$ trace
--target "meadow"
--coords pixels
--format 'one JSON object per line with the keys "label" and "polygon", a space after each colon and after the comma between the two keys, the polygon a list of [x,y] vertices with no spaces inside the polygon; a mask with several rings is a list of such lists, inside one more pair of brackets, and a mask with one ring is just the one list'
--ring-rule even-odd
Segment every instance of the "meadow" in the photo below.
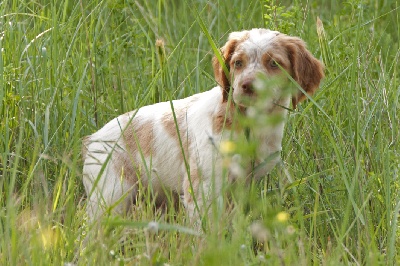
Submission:
{"label": "meadow", "polygon": [[[43,1],[11,0],[0,3],[0,265],[9,265],[181,265],[400,265],[400,232],[399,223],[400,201],[400,146],[399,142],[400,118],[400,75],[399,70],[400,4],[397,0],[301,1],[256,0],[252,1],[104,0],[55,0]],[[226,191],[225,208],[215,208],[204,233],[193,231],[185,217],[184,208],[169,207],[165,213],[154,209],[150,198],[144,197],[128,217],[107,216],[94,227],[88,223],[85,208],[85,195],[82,182],[81,138],[94,132],[117,115],[152,103],[185,97],[215,87],[211,63],[213,48],[223,46],[229,32],[256,27],[266,27],[300,37],[307,42],[309,50],[325,63],[325,78],[316,94],[288,114],[283,143],[282,160],[264,179],[247,187],[236,183]]]}

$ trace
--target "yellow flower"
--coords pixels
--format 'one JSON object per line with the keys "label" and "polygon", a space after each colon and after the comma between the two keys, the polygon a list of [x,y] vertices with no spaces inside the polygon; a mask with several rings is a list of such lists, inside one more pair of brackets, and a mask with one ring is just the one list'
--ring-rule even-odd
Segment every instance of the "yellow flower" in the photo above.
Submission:
{"label": "yellow flower", "polygon": [[234,152],[236,148],[236,146],[234,142],[230,141],[224,141],[220,143],[220,152],[223,154],[230,154]]}
{"label": "yellow flower", "polygon": [[289,214],[283,211],[281,212],[279,212],[276,217],[277,220],[282,223],[286,222],[289,218]]}

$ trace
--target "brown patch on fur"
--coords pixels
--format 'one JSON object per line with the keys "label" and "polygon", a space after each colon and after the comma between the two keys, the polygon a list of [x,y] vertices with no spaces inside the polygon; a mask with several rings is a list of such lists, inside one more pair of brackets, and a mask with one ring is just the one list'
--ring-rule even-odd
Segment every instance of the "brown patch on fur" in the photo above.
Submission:
{"label": "brown patch on fur", "polygon": [[231,129],[233,122],[234,109],[234,105],[232,104],[227,110],[227,102],[223,102],[220,106],[216,113],[213,114],[212,119],[212,127],[213,133],[219,134],[223,129]]}
{"label": "brown patch on fur", "polygon": [[[320,82],[324,76],[324,68],[323,64],[312,55],[306,48],[306,44],[300,39],[296,37],[292,37],[285,35],[280,35],[276,37],[279,45],[285,47],[291,64],[292,70],[292,77],[307,93],[311,95],[318,89]],[[301,91],[292,97],[293,108],[296,108],[298,102],[302,101],[307,98]]]}
{"label": "brown patch on fur", "polygon": [[291,72],[290,63],[287,58],[286,51],[282,51],[277,45],[274,49],[269,52],[265,53],[262,57],[262,61],[265,67],[269,73],[274,74],[278,74],[282,70],[278,67],[274,67],[271,65],[273,61],[277,62],[280,66],[286,70],[291,76]]}
{"label": "brown patch on fur", "polygon": [[153,142],[154,143],[154,131],[153,121],[141,121],[135,118],[128,124],[130,118],[126,116],[125,121],[126,129],[122,132],[122,136],[121,140],[125,143],[124,147],[116,146],[113,152],[112,159],[112,165],[122,179],[129,181],[133,185],[138,182],[138,175],[140,175],[137,168],[135,160],[137,155],[141,152],[147,157],[152,155],[154,152]]}
{"label": "brown patch on fur", "polygon": [[142,151],[143,155],[148,156],[152,155],[154,151],[153,147],[154,139],[154,134],[153,132],[154,128],[153,121],[141,121],[138,119],[134,118],[131,122],[127,127],[123,133],[123,139],[129,152],[133,155],[134,153]]}
{"label": "brown patch on fur", "polygon": [[112,164],[119,177],[127,181],[133,185],[137,184],[138,180],[137,175],[139,174],[136,169],[135,166],[134,158],[134,154],[128,154],[128,152],[124,151],[120,151],[114,150],[112,160]]}
{"label": "brown patch on fur", "polygon": [[[244,33],[239,36],[234,35],[231,34],[230,38],[227,42],[221,49],[221,53],[224,60],[224,63],[229,73],[230,70],[230,63],[234,52],[238,45],[250,37],[248,33]],[[223,89],[223,100],[225,103],[228,99],[230,88],[230,81],[229,74],[225,72],[218,59],[215,55],[212,61],[214,71],[214,75],[217,82]]]}
{"label": "brown patch on fur", "polygon": [[[176,123],[180,132],[181,134],[182,120],[182,111],[180,110],[174,110],[176,117],[176,122],[175,124],[175,122],[172,111],[164,113],[163,117],[162,118],[162,122],[166,130],[171,137],[176,138],[177,138],[177,131]],[[179,112],[179,116],[178,114]]]}
{"label": "brown patch on fur", "polygon": [[[235,52],[235,55],[231,57],[230,62],[230,67],[229,65],[231,71],[230,75],[232,78],[232,71],[236,72],[235,73],[234,75],[237,75],[245,69],[249,62],[249,56],[245,53],[242,51],[238,51],[240,52]],[[238,60],[242,62],[241,66],[237,66],[235,65],[235,61],[239,61]]]}
{"label": "brown patch on fur", "polygon": [[[187,111],[184,107],[183,109],[175,109],[176,120],[177,126],[178,124],[179,135],[182,142],[183,149],[186,157],[187,155],[188,157],[188,147],[191,145],[190,136],[188,136],[188,131],[186,119]],[[171,137],[175,140],[180,148],[180,144],[177,130],[173,115],[172,110],[169,112],[167,112],[163,114],[162,121],[165,129]],[[183,160],[183,155],[181,152],[179,157]]]}
{"label": "brown patch on fur", "polygon": [[242,106],[236,105],[233,103],[227,108],[228,103],[226,102],[222,102],[217,111],[213,113],[212,118],[212,127],[213,133],[217,134],[221,133],[223,129],[231,130],[233,129],[237,132],[238,132],[242,129],[238,123],[235,123],[235,116],[238,115],[245,115],[246,113],[246,108]]}

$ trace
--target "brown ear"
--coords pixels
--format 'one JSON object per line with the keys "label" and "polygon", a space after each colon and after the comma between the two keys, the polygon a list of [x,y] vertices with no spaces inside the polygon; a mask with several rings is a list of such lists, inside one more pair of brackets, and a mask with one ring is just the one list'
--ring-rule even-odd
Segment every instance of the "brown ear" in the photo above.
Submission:
{"label": "brown ear", "polygon": [[[217,82],[221,87],[223,91],[223,101],[227,101],[228,99],[230,87],[230,79],[226,74],[217,57],[215,56],[214,55],[212,62],[214,71],[214,75]],[[221,54],[228,72],[230,71],[230,61],[233,53],[236,48],[238,41],[234,39],[235,40],[229,40],[221,49]]]}
{"label": "brown ear", "polygon": [[[304,42],[300,38],[286,36],[284,43],[286,47],[288,53],[292,68],[292,76],[295,81],[302,87],[307,94],[311,95],[318,89],[320,82],[324,76],[324,67],[322,63],[318,60],[307,50]],[[304,93],[300,91],[294,94],[292,98],[292,104],[294,109],[296,108],[298,103],[308,98],[303,94]]]}
{"label": "brown ear", "polygon": [[[239,43],[245,41],[248,37],[248,31],[242,31],[240,32],[234,32],[230,33],[227,43],[221,48],[221,53],[226,67],[229,73],[230,69],[230,62],[233,54]],[[221,87],[223,91],[223,101],[227,101],[228,99],[230,88],[230,79],[229,75],[227,76],[224,70],[216,56],[214,56],[212,61],[214,72],[215,78],[217,82]]]}

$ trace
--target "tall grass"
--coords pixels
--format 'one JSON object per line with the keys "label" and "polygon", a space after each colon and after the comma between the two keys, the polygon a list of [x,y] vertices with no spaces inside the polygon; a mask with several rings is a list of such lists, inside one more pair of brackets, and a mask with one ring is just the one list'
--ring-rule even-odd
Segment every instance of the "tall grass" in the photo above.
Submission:
{"label": "tall grass", "polygon": [[[400,263],[399,196],[399,70],[400,4],[396,1],[361,0],[357,1],[293,1],[197,1],[193,2],[169,1],[80,1],[56,0],[45,3],[12,0],[0,2],[0,265],[58,265],[69,262],[84,264],[190,264],[218,265],[281,264],[292,265],[385,264],[392,265]],[[304,38],[312,52],[326,64],[326,78],[314,99],[303,103],[288,118],[283,146],[282,163],[260,182],[247,187],[237,184],[229,188],[230,199],[224,199],[227,207],[213,212],[207,233],[199,235],[189,229],[183,208],[170,207],[165,213],[154,209],[150,197],[139,203],[129,218],[112,217],[104,219],[102,229],[90,227],[86,222],[84,194],[81,182],[80,140],[119,114],[154,102],[180,98],[209,89],[215,85],[210,64],[213,48],[223,44],[230,31],[267,25]],[[279,2],[282,8],[271,18],[291,22],[287,24],[272,23],[262,16]],[[158,57],[157,39],[164,40],[165,58]],[[317,15],[324,27],[324,34],[317,35]]]}

